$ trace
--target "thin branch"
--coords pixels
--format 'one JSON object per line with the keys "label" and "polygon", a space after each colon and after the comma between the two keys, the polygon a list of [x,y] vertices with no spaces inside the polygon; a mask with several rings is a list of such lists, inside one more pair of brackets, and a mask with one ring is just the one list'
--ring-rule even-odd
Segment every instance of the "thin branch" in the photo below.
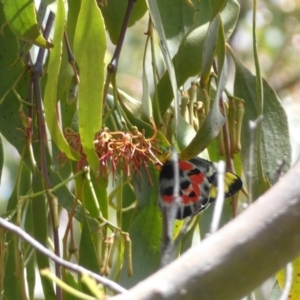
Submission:
{"label": "thin branch", "polygon": [[300,161],[272,187],[246,210],[214,234],[205,239],[201,243],[187,251],[178,259],[129,290],[127,294],[115,296],[111,300],[153,300],[199,299],[203,300],[218,299],[226,300],[241,299],[299,255],[300,251],[300,233],[299,229],[300,219],[300,187],[299,183],[300,171]]}
{"label": "thin branch", "polygon": [[50,251],[19,227],[8,221],[0,217],[0,227],[1,227],[11,232],[16,234],[38,251],[52,260],[58,265],[62,266],[76,273],[81,274],[86,274],[97,281],[97,282],[102,284],[109,289],[116,293],[125,293],[127,289],[125,289],[116,283],[95,273],[94,273],[89,270],[77,265],[62,259]]}
{"label": "thin branch", "polygon": [[[37,59],[32,69],[32,80],[34,93],[35,97],[36,109],[38,124],[38,131],[40,151],[39,155],[40,157],[40,169],[46,189],[52,189],[52,184],[50,180],[49,175],[47,160],[47,140],[46,127],[44,115],[42,102],[41,79],[43,72],[43,66],[46,49],[44,48],[39,48]],[[55,252],[58,256],[60,255],[59,236],[58,229],[54,222],[57,212],[55,212],[54,207],[53,200],[54,198],[47,195],[52,223],[53,236],[55,248]],[[54,22],[55,16],[53,12],[50,12],[47,20],[44,32],[44,37],[46,40],[49,38],[52,27]],[[56,299],[58,300],[62,299],[62,291],[60,286],[56,284]],[[56,263],[55,268],[56,276],[61,279],[61,271],[60,267]]]}
{"label": "thin branch", "polygon": [[107,69],[107,76],[104,88],[103,97],[103,103],[105,103],[107,94],[108,92],[109,85],[111,81],[113,75],[116,73],[118,66],[119,59],[121,52],[125,36],[129,21],[134,5],[137,0],[128,0],[128,4],[127,7],[123,21],[120,33],[116,47],[112,58],[110,63],[108,64]]}

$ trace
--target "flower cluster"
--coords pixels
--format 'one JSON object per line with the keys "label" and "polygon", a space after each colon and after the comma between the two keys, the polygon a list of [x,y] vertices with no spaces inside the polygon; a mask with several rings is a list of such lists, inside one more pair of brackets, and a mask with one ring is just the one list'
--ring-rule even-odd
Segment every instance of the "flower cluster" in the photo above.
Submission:
{"label": "flower cluster", "polygon": [[105,128],[96,134],[95,141],[94,139],[95,150],[98,155],[100,165],[99,170],[104,176],[108,176],[108,170],[114,172],[117,168],[121,168],[127,176],[131,176],[133,172],[139,172],[141,167],[144,166],[150,180],[151,182],[151,178],[147,170],[148,163],[151,162],[154,164],[160,163],[156,156],[160,152],[152,144],[156,137],[157,130],[154,123],[154,133],[152,137],[146,139],[144,131],[140,132],[136,127],[133,127],[132,131],[124,132],[118,131],[112,132]]}
{"label": "flower cluster", "polygon": [[[131,131],[124,132],[120,131],[111,131],[107,128],[104,128],[95,134],[94,143],[95,150],[99,158],[99,172],[106,178],[110,172],[114,173],[118,168],[124,171],[125,175],[131,176],[133,172],[140,172],[141,166],[144,166],[151,184],[152,183],[147,167],[149,162],[155,165],[161,164],[156,155],[161,154],[154,142],[156,137],[157,131],[156,124],[152,122],[154,133],[152,137],[146,139],[144,130],[141,132],[134,126]],[[79,168],[86,164],[86,157],[81,146],[79,134],[69,129],[66,132],[66,138],[75,151],[81,153],[82,159],[79,163]]]}

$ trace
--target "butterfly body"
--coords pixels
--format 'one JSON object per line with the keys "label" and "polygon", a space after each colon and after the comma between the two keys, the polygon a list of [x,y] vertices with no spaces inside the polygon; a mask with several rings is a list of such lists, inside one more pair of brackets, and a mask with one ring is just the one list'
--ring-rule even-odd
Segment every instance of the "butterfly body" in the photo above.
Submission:
{"label": "butterfly body", "polygon": [[[216,199],[217,193],[216,187],[218,186],[217,177],[217,171],[212,162],[197,157],[187,161],[178,161],[179,179],[178,177],[180,204],[176,217],[178,219],[182,219],[196,214],[208,207],[208,205]],[[174,198],[174,185],[176,181],[175,179],[173,162],[169,160],[164,163],[161,169],[159,180],[159,192],[160,206],[163,207],[172,205]],[[224,177],[225,183],[225,198],[233,195],[242,188],[242,180],[236,175],[227,171]]]}

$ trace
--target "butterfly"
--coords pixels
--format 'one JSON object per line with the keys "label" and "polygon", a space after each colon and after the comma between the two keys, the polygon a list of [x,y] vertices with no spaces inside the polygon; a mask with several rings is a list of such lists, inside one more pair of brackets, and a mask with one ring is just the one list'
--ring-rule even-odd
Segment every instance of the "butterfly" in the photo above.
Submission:
{"label": "butterfly", "polygon": [[[217,170],[213,163],[207,160],[198,157],[185,161],[178,160],[179,176],[179,189],[180,205],[177,211],[176,219],[183,219],[190,216],[193,216],[208,207],[211,202],[214,202],[217,196],[217,188],[218,184],[217,179]],[[159,204],[161,208],[172,204],[174,200],[174,184],[175,182],[173,164],[174,164],[172,160],[167,160],[161,168],[159,179]],[[225,198],[233,195],[241,189],[243,184],[241,179],[235,174],[227,171],[224,175],[225,185]]]}

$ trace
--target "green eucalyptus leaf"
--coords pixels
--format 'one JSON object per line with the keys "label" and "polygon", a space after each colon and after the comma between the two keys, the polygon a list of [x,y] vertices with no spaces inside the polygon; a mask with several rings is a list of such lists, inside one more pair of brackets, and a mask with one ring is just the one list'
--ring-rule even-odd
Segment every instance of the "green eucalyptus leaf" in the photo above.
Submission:
{"label": "green eucalyptus leaf", "polygon": [[152,182],[155,184],[152,186],[149,181],[146,170],[142,168],[140,174],[136,174],[133,181],[135,193],[138,202],[138,206],[132,217],[132,221],[129,228],[129,233],[132,243],[132,251],[133,273],[133,277],[128,277],[127,272],[128,262],[125,258],[120,277],[120,284],[125,287],[131,287],[144,278],[155,272],[159,268],[162,228],[161,214],[158,205],[158,188],[157,184],[158,180],[158,172],[152,168],[148,169]]}
{"label": "green eucalyptus leaf", "polygon": [[217,90],[214,101],[209,113],[204,122],[189,145],[181,152],[180,157],[183,160],[187,160],[192,158],[196,156],[206,148],[213,139],[217,136],[225,121],[225,117],[221,114],[219,106],[219,100],[222,94],[226,84],[227,67],[225,63],[218,81],[218,85]]}
{"label": "green eucalyptus leaf", "polygon": [[16,271],[16,260],[20,258],[15,258],[14,256],[17,251],[18,254],[18,250],[16,245],[13,241],[13,235],[12,233],[8,233],[6,238],[7,246],[7,252],[6,254],[8,255],[5,268],[5,275],[3,285],[3,293],[2,297],[8,299],[22,299],[21,287],[19,286],[21,285],[20,280],[17,280]]}
{"label": "green eucalyptus leaf", "polygon": [[106,50],[106,39],[104,21],[95,0],[82,1],[78,17],[74,41],[74,53],[76,57],[80,72],[79,99],[78,109],[79,131],[83,150],[87,157],[88,162],[94,172],[98,171],[99,162],[93,144],[95,133],[101,129],[102,123],[102,111],[104,76],[104,58]]}
{"label": "green eucalyptus leaf", "polygon": [[[175,135],[177,135],[178,129],[178,123],[177,123],[179,112],[179,96],[177,83],[176,74],[168,47],[168,46],[160,14],[156,0],[148,2],[149,10],[153,24],[159,39],[159,43],[162,54],[167,68],[170,81],[172,89],[174,99],[174,103],[175,123],[176,121],[175,130]],[[155,120],[157,123],[161,120]]]}
{"label": "green eucalyptus leaf", "polygon": [[[65,283],[73,288],[78,291],[82,291],[81,290],[80,286],[75,278],[75,276],[70,272],[66,271],[65,274]],[[65,300],[77,300],[78,298],[68,293],[65,293]]]}
{"label": "green eucalyptus leaf", "polygon": [[161,234],[162,230],[162,226],[160,212],[157,203],[148,206],[138,212],[130,227],[129,232],[132,244],[132,253],[133,273],[133,277],[128,277],[127,270],[128,266],[128,262],[125,258],[119,282],[119,283],[126,288],[131,287],[158,270],[160,261]]}
{"label": "green eucalyptus leaf", "polygon": [[31,255],[29,258],[29,259],[26,266],[26,281],[28,289],[29,299],[34,299],[34,293],[36,281],[35,272],[36,263],[35,259],[35,255]]}
{"label": "green eucalyptus leaf", "polygon": [[17,37],[26,42],[35,44],[40,47],[47,48],[52,48],[53,44],[45,40],[41,33],[37,22],[35,9],[35,5],[33,0],[1,0],[6,20],[12,31]]}
{"label": "green eucalyptus leaf", "polygon": [[[29,80],[29,74],[20,58],[16,62],[16,55],[18,52],[18,43],[17,39],[8,26],[4,30],[4,35],[0,35],[0,76],[1,80],[0,89],[0,132],[17,150],[21,154],[23,152],[25,135],[23,131],[25,129],[19,114],[21,104],[13,90],[14,85],[20,98],[28,101],[28,93],[30,81]],[[0,20],[4,20],[3,6],[0,4]],[[25,156],[26,162],[30,164],[27,156]],[[23,109],[27,108],[24,104]]]}
{"label": "green eucalyptus leaf", "polygon": [[216,17],[217,15],[218,14],[223,10],[225,6],[228,1],[226,0],[210,0],[210,2],[212,10],[212,19]]}
{"label": "green eucalyptus leaf", "polygon": [[57,9],[55,27],[53,41],[55,46],[51,52],[47,68],[47,77],[44,94],[44,101],[45,117],[52,140],[54,141],[61,152],[65,153],[67,157],[74,160],[80,160],[80,155],[73,150],[68,143],[65,138],[61,129],[57,115],[56,106],[57,108],[57,94],[58,78],[60,66],[61,59],[62,45],[63,36],[65,28],[65,17],[64,4],[62,0],[57,0]]}
{"label": "green eucalyptus leaf", "polygon": [[[48,230],[48,222],[47,218],[48,214],[46,204],[46,200],[44,195],[42,195],[32,199],[32,209],[33,231],[33,237],[39,242],[47,248]],[[55,295],[53,284],[48,279],[43,276],[40,276],[41,281],[45,299],[54,299]],[[37,251],[36,252],[36,258],[38,269],[50,268],[50,263],[48,257]],[[36,174],[33,178],[32,183],[33,192],[41,192],[44,188],[41,176]]]}
{"label": "green eucalyptus leaf", "polygon": [[220,19],[219,26],[217,41],[216,50],[217,61],[218,69],[218,77],[221,74],[225,59],[226,51],[226,42],[224,29],[222,19]]}
{"label": "green eucalyptus leaf", "polygon": [[201,79],[201,86],[206,86],[208,82],[210,75],[214,57],[217,45],[218,39],[219,25],[221,20],[220,20],[219,16],[216,16],[212,21],[209,26],[206,37],[204,43],[202,60]]}
{"label": "green eucalyptus leaf", "polygon": [[82,225],[82,230],[79,248],[79,264],[84,267],[96,273],[99,273],[99,269],[97,256],[96,249],[92,235],[92,232],[90,228],[86,218],[84,218]]}
{"label": "green eucalyptus leaf", "polygon": [[193,1],[194,8],[189,7],[186,2],[181,0],[165,0],[163,1],[157,1],[157,5],[158,7],[166,38],[171,57],[173,57],[176,53],[180,44],[185,37],[192,29],[200,26],[210,21],[211,11],[210,0]]}
{"label": "green eucalyptus leaf", "polygon": [[[287,118],[286,114],[279,99],[274,91],[264,79],[263,83],[264,99],[262,126],[262,134],[260,143],[261,151],[261,161],[263,168],[264,176],[271,184],[275,183],[277,175],[275,171],[278,163],[284,159],[285,163],[283,167],[283,172],[287,171],[290,167],[291,157],[291,147],[289,137]],[[250,155],[249,151],[251,141],[249,127],[249,122],[257,119],[256,78],[250,71],[246,68],[234,57],[236,72],[234,84],[234,95],[244,100],[245,111],[243,119],[241,140],[242,148],[241,154],[245,173],[250,172]],[[261,186],[260,188],[261,181],[258,176],[256,160],[257,161],[256,153],[254,153],[254,161],[251,168],[253,184],[255,188],[253,191],[253,198],[255,199],[260,196]]]}
{"label": "green eucalyptus leaf", "polygon": [[[111,40],[113,44],[117,44],[119,37],[125,14],[128,2],[129,1],[107,0],[107,6],[100,5],[101,12],[105,21],[106,28],[108,31]],[[146,0],[138,0],[135,4],[130,17],[128,26],[134,25],[137,21],[143,17],[147,10]]]}
{"label": "green eucalyptus leaf", "polygon": [[[196,133],[193,127],[180,115],[178,117],[179,130],[178,131],[177,138],[177,142],[179,150],[182,150],[188,146],[195,136]],[[174,122],[172,124],[173,126],[171,127],[175,127]]]}
{"label": "green eucalyptus leaf", "polygon": [[[203,47],[208,28],[209,28],[209,23],[202,24],[194,28],[184,37],[176,54],[173,59],[173,63],[177,79],[178,86],[183,85],[187,79],[200,73],[203,53]],[[221,13],[222,22],[224,25],[224,31],[226,40],[230,37],[236,24],[239,12],[239,4],[234,0],[229,0]],[[168,73],[165,72],[158,83],[157,90],[161,113],[163,116],[169,106],[170,106],[173,96],[171,85]]]}
{"label": "green eucalyptus leaf", "polygon": [[[35,266],[36,268],[35,252],[33,248],[28,244],[24,242],[23,241],[23,246],[24,260],[28,263],[23,267],[26,267],[26,282],[28,290],[29,298],[30,299],[34,299],[34,293],[36,281]],[[24,224],[24,228],[25,232],[31,235],[33,235],[33,230],[32,207],[32,203],[31,201],[27,201],[23,207],[23,217],[25,220]],[[31,174],[29,173],[29,169],[27,168],[28,172],[28,177],[31,178]],[[25,164],[23,168],[27,167]],[[31,182],[30,180],[30,184],[31,186]]]}
{"label": "green eucalyptus leaf", "polygon": [[[63,42],[62,49],[61,66],[60,66],[58,82],[57,91],[57,98],[61,100],[61,102],[70,102],[69,104],[73,103],[76,98],[77,94],[77,86],[78,84],[75,78],[74,71],[69,60],[73,57],[68,56],[68,50],[65,42]],[[77,22],[78,14],[79,14],[81,1],[68,1],[67,21],[65,31],[71,49],[71,52],[73,48],[74,36]],[[69,96],[71,93],[70,99],[65,96],[65,92]],[[67,122],[68,126],[70,126],[71,122]],[[62,121],[64,124],[64,115]],[[77,103],[74,103],[75,108]],[[69,101],[65,100],[68,99]]]}

